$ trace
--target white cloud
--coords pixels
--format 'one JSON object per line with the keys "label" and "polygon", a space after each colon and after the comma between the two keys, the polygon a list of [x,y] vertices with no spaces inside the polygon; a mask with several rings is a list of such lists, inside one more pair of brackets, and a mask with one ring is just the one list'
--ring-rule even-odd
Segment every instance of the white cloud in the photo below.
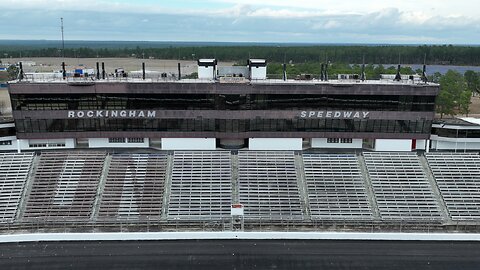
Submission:
{"label": "white cloud", "polygon": [[320,29],[328,30],[338,28],[342,26],[342,23],[338,22],[340,21],[332,20],[327,20],[326,22],[318,23],[316,23],[312,25],[312,29],[317,30],[322,30]]}
{"label": "white cloud", "polygon": [[[405,0],[397,7],[390,6],[395,2],[385,0],[355,1],[350,0],[340,1],[327,0],[323,1],[297,0],[293,1],[279,0],[246,0],[239,4],[232,0],[211,0],[200,8],[182,7],[178,4],[165,6],[145,3],[141,4],[103,0],[82,0],[80,5],[78,0],[51,0],[47,6],[44,0],[0,0],[1,19],[5,21],[12,21],[12,17],[18,23],[0,26],[0,38],[9,38],[21,35],[31,37],[48,39],[47,35],[58,36],[59,17],[64,17],[69,36],[78,39],[91,39],[96,35],[98,39],[169,40],[242,41],[273,41],[319,42],[400,43],[418,43],[427,42],[444,43],[459,42],[480,44],[480,19],[461,12],[454,12],[461,3],[471,2],[473,8],[480,5],[469,0],[459,0],[451,6],[452,13],[442,14],[446,6],[444,0],[437,0],[434,5],[428,5],[432,1],[420,0]],[[142,23],[142,31],[138,31],[138,22]],[[215,2],[227,3],[218,6]]]}

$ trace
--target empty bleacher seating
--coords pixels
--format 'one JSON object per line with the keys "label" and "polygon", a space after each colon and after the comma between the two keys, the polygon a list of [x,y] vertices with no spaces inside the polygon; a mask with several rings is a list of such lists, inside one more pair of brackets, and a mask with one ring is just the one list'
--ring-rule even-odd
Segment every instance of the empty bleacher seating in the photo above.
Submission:
{"label": "empty bleacher seating", "polygon": [[435,153],[430,153],[426,155],[427,160],[452,220],[480,220],[480,156],[476,154]]}
{"label": "empty bleacher seating", "polygon": [[311,215],[312,219],[372,219],[372,212],[366,190],[365,184],[360,169],[357,157],[353,154],[304,154],[303,157],[305,177],[307,188],[307,192]]}
{"label": "empty bleacher seating", "polygon": [[240,203],[244,205],[244,214],[245,219],[302,219],[303,217],[297,178],[294,153],[291,151],[239,151],[238,156],[238,174],[239,196]]}
{"label": "empty bleacher seating", "polygon": [[232,192],[231,175],[231,161],[230,152],[226,151],[175,151],[173,158],[173,168],[171,178],[171,186],[168,207],[168,219],[201,220],[217,219],[230,216],[231,196]]}
{"label": "empty bleacher seating", "polygon": [[35,173],[32,187],[27,200],[25,211],[23,216],[25,220],[39,219],[46,220],[82,220],[89,219],[92,211],[97,189],[105,158],[106,153],[93,151],[85,152],[66,152],[43,152],[40,157],[39,163]]}
{"label": "empty bleacher seating", "polygon": [[387,220],[437,220],[441,219],[439,207],[434,195],[430,184],[416,153],[404,152],[400,153],[392,152],[365,152],[364,155],[366,164],[379,210],[382,219]]}
{"label": "empty bleacher seating", "polygon": [[33,153],[0,153],[0,222],[10,222],[14,220],[18,208],[33,159]]}
{"label": "empty bleacher seating", "polygon": [[98,218],[129,219],[160,219],[162,210],[165,179],[167,163],[167,156],[163,154],[118,154],[112,156],[107,176],[104,187],[99,210]]}

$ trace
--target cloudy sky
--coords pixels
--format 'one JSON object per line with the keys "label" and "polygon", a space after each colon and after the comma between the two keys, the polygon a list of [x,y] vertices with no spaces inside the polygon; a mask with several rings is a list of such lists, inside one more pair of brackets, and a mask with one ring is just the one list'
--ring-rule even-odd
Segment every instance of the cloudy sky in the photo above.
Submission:
{"label": "cloudy sky", "polygon": [[60,17],[64,17],[65,35],[66,40],[122,40],[145,41],[186,41],[285,42],[339,43],[437,44],[480,44],[480,0],[304,0],[208,0],[204,1],[188,0],[155,1],[151,0],[0,0],[0,39],[42,39],[53,40],[60,39]]}

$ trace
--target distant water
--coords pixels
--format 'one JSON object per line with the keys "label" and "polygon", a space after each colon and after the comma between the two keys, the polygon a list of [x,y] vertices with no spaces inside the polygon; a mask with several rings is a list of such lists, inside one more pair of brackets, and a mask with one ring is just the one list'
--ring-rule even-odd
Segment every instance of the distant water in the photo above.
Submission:
{"label": "distant water", "polygon": [[[427,75],[432,75],[437,72],[444,74],[449,70],[453,70],[463,74],[467,71],[470,70],[477,72],[480,72],[480,66],[464,66],[444,65],[427,65]],[[405,64],[404,67],[408,66],[412,68],[415,72],[416,69],[422,69],[424,65],[420,64]],[[386,68],[392,66],[398,66],[395,64],[387,64],[383,65]]]}

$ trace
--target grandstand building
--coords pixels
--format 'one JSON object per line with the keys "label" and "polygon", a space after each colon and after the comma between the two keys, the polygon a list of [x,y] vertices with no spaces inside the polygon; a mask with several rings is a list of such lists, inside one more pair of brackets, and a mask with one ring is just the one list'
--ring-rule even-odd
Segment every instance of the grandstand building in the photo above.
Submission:
{"label": "grandstand building", "polygon": [[356,77],[343,76],[336,80],[321,80],[304,77],[295,80],[291,79],[266,79],[266,60],[250,59],[246,67],[218,67],[215,59],[198,60],[198,79],[176,79],[166,76],[156,78],[132,77],[125,73],[115,77],[105,76],[105,71],[97,70],[96,76],[84,77],[26,77],[10,84],[9,89],[17,134],[19,150],[28,150],[54,148],[103,148],[114,147],[155,148],[165,150],[211,150],[219,148],[247,148],[251,150],[300,150],[304,148],[366,148],[379,151],[409,151],[417,149],[427,149],[434,115],[435,99],[439,91],[439,85],[408,78],[374,80],[363,80]]}
{"label": "grandstand building", "polygon": [[480,150],[480,119],[469,117],[461,117],[463,118],[445,119],[436,119],[432,125],[431,148],[440,151],[459,151]]}

